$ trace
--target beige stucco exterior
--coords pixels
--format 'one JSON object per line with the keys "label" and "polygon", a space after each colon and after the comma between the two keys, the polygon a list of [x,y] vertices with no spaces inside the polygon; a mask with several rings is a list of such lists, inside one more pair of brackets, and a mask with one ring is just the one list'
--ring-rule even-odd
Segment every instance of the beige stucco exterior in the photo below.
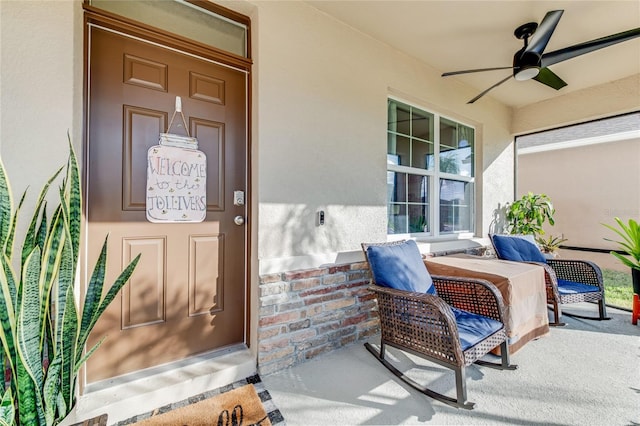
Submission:
{"label": "beige stucco exterior", "polygon": [[620,239],[600,224],[615,224],[614,218],[619,217],[626,222],[630,218],[640,221],[640,176],[638,168],[640,164],[640,138],[635,138],[522,154],[518,155],[518,194],[522,195],[530,191],[536,193],[546,193],[552,200],[556,210],[554,227],[545,227],[548,234],[562,235],[569,240],[564,244],[576,247],[598,249],[616,249],[616,244],[606,241],[605,238]]}

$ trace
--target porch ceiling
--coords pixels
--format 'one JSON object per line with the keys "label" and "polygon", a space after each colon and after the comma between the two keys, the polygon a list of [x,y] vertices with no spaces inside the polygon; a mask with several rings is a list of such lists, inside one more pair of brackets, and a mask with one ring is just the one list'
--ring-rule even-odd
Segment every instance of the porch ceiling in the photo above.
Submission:
{"label": "porch ceiling", "polygon": [[[308,0],[308,4],[356,29],[407,53],[429,65],[439,72],[491,67],[511,66],[513,54],[522,47],[522,41],[515,38],[513,32],[519,25],[529,22],[540,22],[548,10],[564,9],[564,13],[545,51],[549,52],[579,43],[635,28],[640,27],[640,2],[633,0],[615,1],[446,1]],[[487,95],[509,106],[520,107],[597,85],[640,74],[640,38],[628,41],[553,65],[549,67],[569,84],[558,92],[535,81],[518,82],[512,79],[493,90]],[[481,92],[509,75],[511,70],[501,70],[448,77],[457,79]]]}

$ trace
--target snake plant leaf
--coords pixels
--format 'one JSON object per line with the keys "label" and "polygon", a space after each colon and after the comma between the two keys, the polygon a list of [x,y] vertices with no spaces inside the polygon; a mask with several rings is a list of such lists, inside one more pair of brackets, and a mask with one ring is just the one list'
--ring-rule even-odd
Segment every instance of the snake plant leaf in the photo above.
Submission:
{"label": "snake plant leaf", "polygon": [[9,238],[12,221],[13,199],[8,177],[7,177],[4,165],[0,158],[0,247],[4,253],[6,249],[7,242]]}
{"label": "snake plant leaf", "polygon": [[62,364],[60,382],[60,393],[66,407],[73,407],[75,395],[75,387],[76,375],[74,374],[75,360],[75,356],[78,345],[78,315],[73,294],[73,286],[69,286],[67,290],[66,300],[66,304],[63,309],[61,332],[61,339],[57,343],[58,351],[61,357]]}
{"label": "snake plant leaf", "polygon": [[11,266],[10,261],[5,253],[0,253],[0,261],[3,265],[0,269],[0,322],[2,326],[0,330],[0,339],[2,343],[4,352],[3,360],[7,359],[12,375],[15,376],[16,352],[15,344],[16,324],[15,305],[16,307],[15,275]]}
{"label": "snake plant leaf", "polygon": [[41,220],[35,238],[35,244],[40,247],[44,248],[48,234],[47,208],[47,204],[46,200],[43,204]]}
{"label": "snake plant leaf", "polygon": [[74,270],[78,263],[78,259],[79,253],[82,215],[81,206],[82,201],[81,196],[81,189],[79,169],[76,155],[69,135],[68,134],[69,153],[70,151],[67,168],[67,177],[65,180],[66,191],[67,195],[65,199],[67,203],[62,203],[65,210],[65,216],[66,222],[69,226],[69,230],[73,252],[73,258]]}
{"label": "snake plant leaf", "polygon": [[44,381],[42,365],[40,342],[40,325],[41,321],[40,314],[40,290],[38,284],[40,274],[41,260],[40,248],[36,246],[26,259],[22,276],[23,288],[17,318],[17,325],[16,329],[18,354],[17,365],[18,407],[20,424],[44,424],[44,411],[42,397],[40,390]]}
{"label": "snake plant leaf", "polygon": [[[88,330],[92,327],[93,317],[100,304],[100,300],[102,296],[106,270],[108,234],[104,241],[98,258],[95,265],[87,288],[84,302],[80,330],[79,347],[80,351],[84,345],[83,340],[86,341],[85,334],[88,339]],[[77,360],[80,356],[79,352],[76,356]]]}
{"label": "snake plant leaf", "polygon": [[60,393],[62,358],[57,354],[50,363],[48,368],[43,388],[43,396],[44,400],[46,425],[51,425],[55,424],[56,416],[56,411],[58,396]]}
{"label": "snake plant leaf", "polygon": [[22,253],[22,264],[25,264],[26,259],[36,245],[36,238],[38,227],[38,220],[40,217],[44,201],[49,188],[52,183],[56,179],[63,169],[62,167],[56,171],[43,187],[40,193],[34,209],[32,217],[24,239]]}
{"label": "snake plant leaf", "polygon": [[11,221],[11,225],[8,237],[5,246],[5,252],[10,260],[13,254],[13,244],[15,236],[15,232],[17,224],[19,212],[23,204],[26,197],[26,190],[22,195],[22,196],[14,213]]}
{"label": "snake plant leaf", "polygon": [[5,391],[2,398],[0,402],[0,426],[11,426],[15,424],[15,411],[14,400],[12,392],[11,387],[8,387]]}
{"label": "snake plant leaf", "polygon": [[[61,261],[65,242],[64,227],[62,211],[59,207],[53,215],[51,226],[43,250],[43,265],[40,280],[42,287],[43,300],[41,316],[46,319],[49,315],[48,309],[50,305],[51,291],[54,281],[56,281],[58,286],[57,293],[66,293],[66,288],[62,289],[61,285],[69,285],[73,280],[67,271],[61,271]],[[49,324],[45,321],[43,324],[42,334],[43,342],[46,336],[45,329]],[[65,305],[55,305],[59,307]]]}
{"label": "snake plant leaf", "polygon": [[[106,248],[108,241],[108,235],[105,240],[101,254],[95,267],[85,300],[82,325],[81,325],[78,343],[78,351],[76,354],[76,360],[81,359],[81,350],[85,345],[90,334],[97,321],[115,297],[122,287],[126,284],[133,273],[140,259],[141,254],[137,255],[120,274],[111,286],[102,300],[96,303],[97,298],[101,297],[104,279],[93,281],[93,276],[100,276],[100,273],[96,274],[95,270],[104,270],[107,261],[106,252]],[[85,313],[87,316],[87,322],[85,322]],[[101,255],[104,250],[104,256]]]}
{"label": "snake plant leaf", "polygon": [[56,303],[58,309],[54,323],[55,329],[52,334],[54,335],[54,359],[59,359],[60,367],[60,376],[58,382],[58,394],[55,401],[48,400],[47,403],[55,403],[58,407],[62,401],[64,407],[72,407],[72,403],[75,396],[75,376],[72,372],[74,364],[74,357],[77,339],[78,317],[73,291],[74,289],[73,282],[75,274],[71,244],[66,227],[58,269],[58,293]]}
{"label": "snake plant leaf", "polygon": [[104,336],[90,349],[77,361],[75,370],[73,370],[77,373],[80,369],[81,367],[88,359],[100,346],[104,341],[106,338],[106,336]]}

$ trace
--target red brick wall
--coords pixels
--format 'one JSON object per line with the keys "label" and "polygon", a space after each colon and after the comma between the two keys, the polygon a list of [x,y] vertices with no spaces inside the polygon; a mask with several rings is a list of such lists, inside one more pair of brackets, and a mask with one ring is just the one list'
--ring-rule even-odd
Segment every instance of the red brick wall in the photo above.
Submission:
{"label": "red brick wall", "polygon": [[303,362],[316,356],[364,339],[379,332],[379,324],[373,294],[366,289],[369,283],[369,272],[364,262],[322,268],[285,272],[260,276],[260,306],[258,330],[258,370],[261,375],[266,375],[290,366]]}

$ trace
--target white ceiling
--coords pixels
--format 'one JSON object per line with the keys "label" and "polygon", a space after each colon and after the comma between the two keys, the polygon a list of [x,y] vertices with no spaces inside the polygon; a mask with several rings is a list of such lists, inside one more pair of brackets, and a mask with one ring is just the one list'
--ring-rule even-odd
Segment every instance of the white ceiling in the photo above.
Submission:
{"label": "white ceiling", "polygon": [[[464,1],[452,0],[446,1],[424,0],[420,1],[340,0],[308,0],[308,4],[356,29],[409,54],[434,68],[438,73],[469,69],[505,66],[511,66],[514,53],[524,45],[513,34],[516,27],[528,22],[540,22],[549,10],[563,9],[564,13],[544,52],[549,52],[583,42],[640,27],[640,0],[612,1],[516,1]],[[510,106],[519,107],[548,99],[581,89],[640,74],[640,37],[550,66],[568,85],[558,91],[532,80],[520,82],[512,78],[486,95]],[[510,69],[446,77],[456,79],[476,89],[479,93],[511,74]]]}

